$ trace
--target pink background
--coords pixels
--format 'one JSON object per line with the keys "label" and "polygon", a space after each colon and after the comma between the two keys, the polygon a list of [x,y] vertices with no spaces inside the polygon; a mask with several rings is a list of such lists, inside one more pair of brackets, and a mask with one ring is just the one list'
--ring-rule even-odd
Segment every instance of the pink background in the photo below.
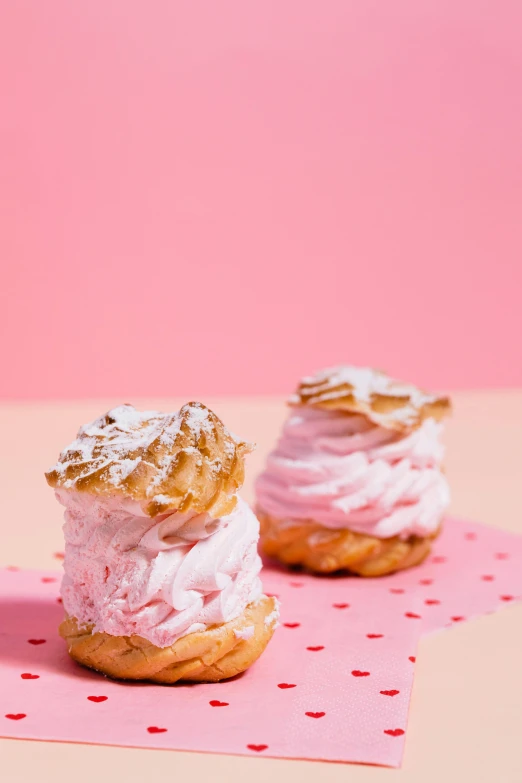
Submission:
{"label": "pink background", "polygon": [[374,364],[426,385],[457,387],[522,385],[521,337],[522,235],[522,4],[517,0],[427,0],[298,2],[294,0],[200,2],[196,0],[94,0],[90,2],[20,0],[0,5],[0,219],[2,375],[0,395],[7,398],[274,393],[290,391],[299,375],[340,360]]}

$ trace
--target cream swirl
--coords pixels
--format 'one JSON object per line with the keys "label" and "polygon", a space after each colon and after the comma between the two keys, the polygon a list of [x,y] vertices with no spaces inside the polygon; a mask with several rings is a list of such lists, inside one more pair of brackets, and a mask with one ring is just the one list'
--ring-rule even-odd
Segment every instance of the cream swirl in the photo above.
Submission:
{"label": "cream swirl", "polygon": [[140,635],[158,647],[167,647],[184,635],[237,618],[249,603],[257,600],[262,593],[259,575],[261,564],[257,551],[259,528],[258,520],[245,502],[238,498],[237,506],[230,515],[214,520],[206,514],[193,515],[176,512],[153,518],[146,517],[138,504],[126,498],[100,496],[60,489],[55,493],[66,509],[64,531],[66,541],[62,593],[64,608],[69,615],[76,617],[80,625],[93,625],[95,630],[114,635]]}
{"label": "cream swirl", "polygon": [[331,529],[344,528],[382,538],[398,535],[405,538],[411,535],[425,536],[435,532],[449,503],[449,487],[441,469],[443,449],[440,439],[441,425],[429,417],[419,427],[405,436],[379,426],[362,416],[302,406],[294,410],[287,421],[276,449],[269,455],[266,468],[257,481],[257,495],[260,509],[282,521],[313,520]]}

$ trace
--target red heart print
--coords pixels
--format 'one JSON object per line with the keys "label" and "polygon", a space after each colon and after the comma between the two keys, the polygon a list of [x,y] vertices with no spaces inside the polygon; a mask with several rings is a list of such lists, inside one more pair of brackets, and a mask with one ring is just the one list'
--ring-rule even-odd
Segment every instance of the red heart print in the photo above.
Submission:
{"label": "red heart print", "polygon": [[96,703],[100,703],[105,701],[109,698],[106,696],[88,696],[87,699],[92,702]]}
{"label": "red heart print", "polygon": [[421,616],[415,613],[411,612],[406,612],[405,615],[405,617],[413,619],[421,619]]}
{"label": "red heart print", "polygon": [[320,651],[324,649],[324,646],[309,646],[308,645],[307,650],[312,651]]}
{"label": "red heart print", "polygon": [[384,730],[384,733],[391,736],[395,737],[403,735],[405,733],[403,729],[391,729],[387,730]]}
{"label": "red heart print", "polygon": [[506,602],[514,600],[514,596],[510,595],[503,595],[499,597],[501,598],[501,600]]}
{"label": "red heart print", "polygon": [[473,541],[477,539],[477,534],[473,532],[467,532],[464,537],[466,540]]}
{"label": "red heart print", "polygon": [[446,562],[447,558],[443,556],[436,556],[432,558],[432,562],[435,563],[442,563]]}
{"label": "red heart print", "polygon": [[60,597],[59,597],[55,600],[57,600],[57,603],[62,604],[63,604],[63,599]]}
{"label": "red heart print", "polygon": [[380,694],[393,697],[394,696],[400,693],[400,691],[395,689],[391,689],[393,690],[382,690],[381,689]]}
{"label": "red heart print", "polygon": [[454,622],[459,622],[464,620],[466,619],[462,616],[452,616],[451,619]]}
{"label": "red heart print", "polygon": [[22,719],[26,717],[26,714],[22,713],[17,713],[19,714],[6,714],[5,717],[11,720],[13,720],[17,721]]}
{"label": "red heart print", "polygon": [[374,639],[383,638],[383,634],[369,633],[368,635],[367,633],[367,638],[372,639]]}
{"label": "red heart print", "polygon": [[400,588],[390,588],[390,593],[395,594],[402,594],[406,591],[404,589]]}
{"label": "red heart print", "polygon": [[324,712],[305,712],[305,715],[309,717],[318,719],[319,718],[323,717],[326,713]]}
{"label": "red heart print", "polygon": [[416,661],[416,657],[414,656],[409,656],[409,661],[413,662],[414,664]]}
{"label": "red heart print", "polygon": [[215,707],[222,707],[229,706],[229,703],[225,702],[222,702],[218,700],[213,700],[209,701],[210,706]]}
{"label": "red heart print", "polygon": [[29,639],[28,642],[29,643],[36,646],[36,645],[40,645],[47,642],[46,641],[45,639]]}
{"label": "red heart print", "polygon": [[284,627],[291,628],[295,628],[300,627],[300,623],[296,622],[292,623],[283,623]]}
{"label": "red heart print", "polygon": [[499,560],[505,560],[509,558],[509,554],[507,553],[501,552],[495,554],[495,558]]}
{"label": "red heart print", "polygon": [[292,581],[293,582],[289,582],[289,585],[292,587],[296,588],[300,588],[304,586],[304,583]]}
{"label": "red heart print", "polygon": [[27,680],[38,679],[40,676],[36,674],[27,673],[23,673],[20,675],[22,679]]}
{"label": "red heart print", "polygon": [[149,726],[147,729],[148,732],[152,734],[161,733],[163,733],[167,731],[167,729],[154,726]]}
{"label": "red heart print", "polygon": [[41,582],[45,584],[52,583],[56,582],[58,580],[54,577],[42,577],[41,580]]}
{"label": "red heart print", "polygon": [[55,552],[53,556],[54,556],[54,558],[61,560],[63,560],[65,556],[65,553],[63,552]]}
{"label": "red heart print", "polygon": [[425,604],[429,606],[432,605],[439,605],[440,603],[440,601],[436,599],[426,599],[425,602]]}
{"label": "red heart print", "polygon": [[496,578],[492,575],[484,575],[480,578],[484,581],[494,581],[494,578]]}
{"label": "red heart print", "polygon": [[370,672],[366,671],[354,670],[351,672],[353,676],[358,677],[365,677],[370,675]]}
{"label": "red heart print", "polygon": [[350,605],[347,603],[334,603],[332,606],[337,609],[342,609],[349,608]]}
{"label": "red heart print", "polygon": [[248,743],[247,748],[256,752],[261,752],[267,749],[269,745],[263,744],[249,744]]}
{"label": "red heart print", "polygon": [[433,584],[433,579],[423,579],[421,580],[420,580],[419,584],[424,585],[429,585]]}
{"label": "red heart print", "polygon": [[283,689],[288,689],[295,688],[296,686],[296,684],[284,683],[279,683],[278,686],[278,688]]}

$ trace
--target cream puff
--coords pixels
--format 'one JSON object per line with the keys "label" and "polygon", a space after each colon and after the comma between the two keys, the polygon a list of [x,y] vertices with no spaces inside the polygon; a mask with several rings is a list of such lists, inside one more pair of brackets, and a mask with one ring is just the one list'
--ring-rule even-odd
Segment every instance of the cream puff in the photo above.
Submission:
{"label": "cream puff", "polygon": [[302,566],[319,574],[346,570],[362,576],[380,576],[419,564],[428,554],[441,526],[449,501],[448,483],[442,468],[444,450],[441,442],[442,420],[450,411],[450,400],[395,380],[379,371],[351,366],[340,366],[321,371],[301,381],[296,393],[290,400],[291,410],[276,448],[269,456],[265,470],[257,480],[257,514],[261,523],[261,547],[266,554],[289,565]]}
{"label": "cream puff", "polygon": [[45,476],[65,510],[65,571],[61,591],[66,617],[60,628],[72,658],[82,664],[114,678],[172,683],[179,681],[220,681],[244,671],[261,655],[277,626],[278,610],[276,599],[263,595],[260,578],[261,562],[257,550],[260,524],[252,511],[237,494],[244,477],[244,457],[253,447],[232,435],[214,413],[200,403],[190,402],[175,413],[141,412],[128,404],[116,408],[79,430],[76,440],[62,452],[56,465]]}

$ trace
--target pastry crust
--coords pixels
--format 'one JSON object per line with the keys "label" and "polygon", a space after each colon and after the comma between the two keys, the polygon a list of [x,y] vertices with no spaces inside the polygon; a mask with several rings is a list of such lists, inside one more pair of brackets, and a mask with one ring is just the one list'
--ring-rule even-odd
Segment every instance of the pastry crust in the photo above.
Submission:
{"label": "pastry crust", "polygon": [[67,617],[60,627],[60,635],[66,640],[70,656],[78,663],[116,679],[153,681],[158,683],[171,684],[181,680],[197,682],[215,682],[233,677],[249,668],[262,653],[271,638],[276,627],[279,613],[277,601],[272,597],[263,596],[258,601],[247,606],[243,614],[232,621],[181,637],[171,647],[159,648],[140,636],[118,637],[98,632],[92,633],[92,628],[79,629],[75,618]]}
{"label": "pastry crust", "polygon": [[296,392],[289,400],[289,405],[303,405],[344,412],[348,414],[360,414],[382,427],[405,434],[419,427],[426,418],[440,420],[450,413],[451,407],[449,398],[425,392],[412,385],[402,383],[377,370],[347,366],[339,366],[320,371],[313,376],[302,379]]}
{"label": "pastry crust", "polygon": [[46,474],[47,481],[52,487],[104,495],[119,495],[138,502],[146,515],[152,517],[175,510],[199,513],[206,512],[215,518],[231,513],[236,504],[235,494],[244,481],[244,457],[254,447],[232,436],[214,413],[199,402],[189,402],[176,413],[164,414],[153,411],[138,412],[132,405],[122,405],[80,429],[76,440],[60,454],[58,463]]}
{"label": "pastry crust", "polygon": [[263,553],[288,565],[298,565],[316,573],[327,574],[342,570],[366,577],[384,576],[420,564],[430,552],[432,540],[438,535],[440,528],[433,536],[427,537],[412,536],[405,541],[397,537],[382,539],[354,532],[347,529],[329,529],[312,520],[307,520],[293,524],[286,521],[282,522],[257,509],[257,513],[261,527],[261,546]]}

